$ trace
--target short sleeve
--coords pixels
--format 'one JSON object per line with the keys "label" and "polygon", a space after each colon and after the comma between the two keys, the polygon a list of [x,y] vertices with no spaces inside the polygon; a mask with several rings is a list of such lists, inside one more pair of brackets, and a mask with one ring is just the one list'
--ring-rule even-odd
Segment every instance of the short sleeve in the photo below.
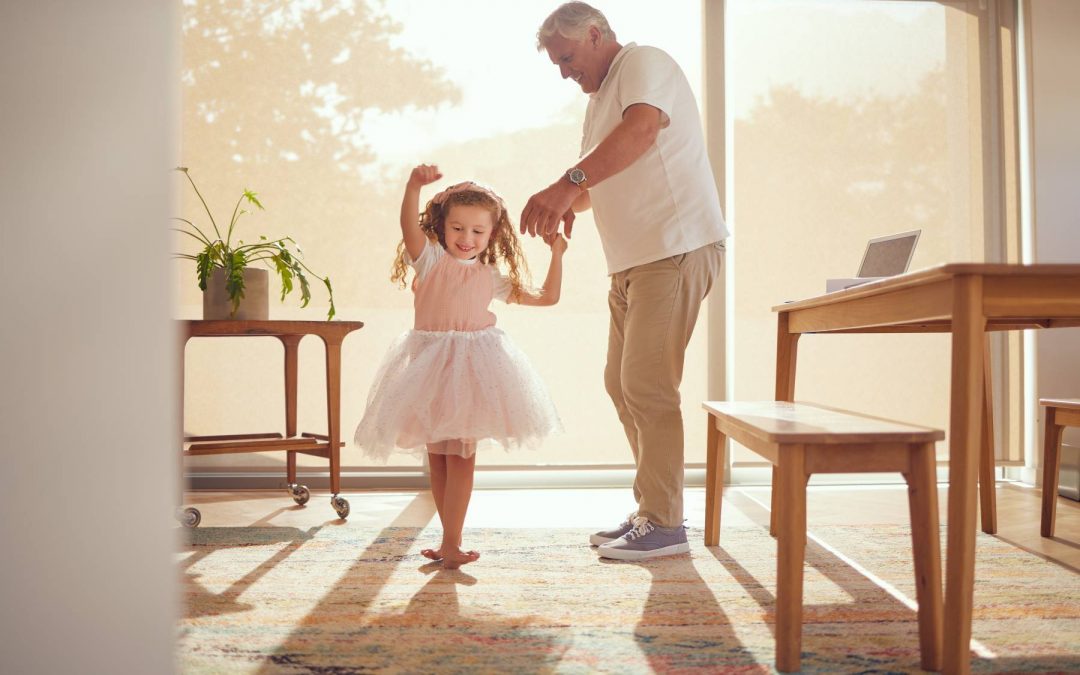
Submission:
{"label": "short sleeve", "polygon": [[670,121],[677,92],[677,84],[680,80],[678,66],[671,57],[661,50],[651,47],[638,47],[626,55],[626,60],[619,72],[619,102],[623,112],[632,105],[644,103],[660,109],[664,117],[662,127],[666,127]]}
{"label": "short sleeve", "polygon": [[406,261],[416,270],[416,281],[421,282],[444,254],[445,256],[445,250],[437,243],[429,240],[418,258],[414,262],[406,250],[405,257]]}
{"label": "short sleeve", "polygon": [[493,298],[507,303],[512,289],[512,285],[508,277],[500,273],[496,266],[491,266],[491,271],[493,283]]}

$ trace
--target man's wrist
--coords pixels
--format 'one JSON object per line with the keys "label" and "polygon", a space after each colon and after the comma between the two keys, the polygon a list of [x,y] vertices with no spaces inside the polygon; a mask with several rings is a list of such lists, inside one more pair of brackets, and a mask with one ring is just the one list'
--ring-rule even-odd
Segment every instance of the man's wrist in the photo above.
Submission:
{"label": "man's wrist", "polygon": [[564,178],[571,184],[578,188],[582,192],[586,192],[588,189],[588,185],[587,176],[581,168],[577,167],[573,167],[564,172]]}
{"label": "man's wrist", "polygon": [[553,187],[557,186],[565,195],[574,197],[575,198],[581,193],[581,189],[569,181],[565,174],[561,178],[554,183]]}

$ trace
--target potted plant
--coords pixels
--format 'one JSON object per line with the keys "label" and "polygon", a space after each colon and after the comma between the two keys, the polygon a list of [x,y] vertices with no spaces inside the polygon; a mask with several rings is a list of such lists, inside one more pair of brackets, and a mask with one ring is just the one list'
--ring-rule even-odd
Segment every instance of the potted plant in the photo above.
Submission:
{"label": "potted plant", "polygon": [[[191,221],[183,218],[174,218],[188,227],[172,228],[197,240],[202,248],[197,254],[176,253],[176,257],[195,261],[199,287],[204,293],[204,318],[245,318],[266,319],[267,270],[252,266],[261,261],[281,278],[281,301],[299,284],[301,296],[301,307],[306,307],[311,299],[308,275],[323,282],[327,289],[330,302],[327,320],[332,319],[336,313],[330,279],[316,274],[302,261],[303,252],[291,237],[272,239],[260,235],[258,242],[245,244],[243,240],[232,241],[233,232],[238,220],[249,211],[240,207],[246,201],[262,210],[262,205],[253,191],[245,189],[238,200],[223,238],[214,217],[186,167],[177,167],[177,171],[183,173],[200,200],[209,218],[215,237],[211,238]],[[241,301],[245,299],[246,291],[261,287],[263,298],[251,314],[241,310]],[[213,297],[219,297],[226,302],[227,316],[218,316],[214,309]]]}

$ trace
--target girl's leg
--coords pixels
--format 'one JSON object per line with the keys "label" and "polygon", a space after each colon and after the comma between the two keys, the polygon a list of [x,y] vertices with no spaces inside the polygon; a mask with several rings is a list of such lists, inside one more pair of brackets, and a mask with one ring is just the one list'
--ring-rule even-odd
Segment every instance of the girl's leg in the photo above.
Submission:
{"label": "girl's leg", "polygon": [[[441,522],[444,522],[443,507],[447,473],[446,456],[444,452],[446,442],[428,444],[429,454],[428,453],[430,481],[433,498]],[[434,560],[443,559],[440,550],[424,549],[420,552],[424,557]]]}
{"label": "girl's leg", "polygon": [[[446,462],[445,488],[443,494],[442,518],[444,531],[441,549],[444,568],[454,569],[463,564],[472,563],[479,558],[479,553],[475,551],[463,552],[460,547],[463,526],[471,495],[473,485],[475,462],[475,454],[467,458],[457,454],[446,454],[445,458]],[[448,451],[452,453],[456,450],[465,448],[455,448],[453,444],[464,445],[466,441],[449,441]]]}

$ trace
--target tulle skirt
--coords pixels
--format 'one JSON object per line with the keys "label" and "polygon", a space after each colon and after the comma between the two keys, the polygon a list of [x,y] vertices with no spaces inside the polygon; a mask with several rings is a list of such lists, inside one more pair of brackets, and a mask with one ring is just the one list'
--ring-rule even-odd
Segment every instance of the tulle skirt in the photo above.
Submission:
{"label": "tulle skirt", "polygon": [[367,457],[384,461],[394,452],[428,453],[427,444],[450,440],[469,441],[443,452],[471,456],[477,447],[495,443],[507,450],[523,447],[537,447],[544,438],[563,429],[547,388],[526,357],[500,329],[492,327],[475,332],[411,330],[397,338],[383,359],[368,397],[365,413],[356,430],[353,439]]}

